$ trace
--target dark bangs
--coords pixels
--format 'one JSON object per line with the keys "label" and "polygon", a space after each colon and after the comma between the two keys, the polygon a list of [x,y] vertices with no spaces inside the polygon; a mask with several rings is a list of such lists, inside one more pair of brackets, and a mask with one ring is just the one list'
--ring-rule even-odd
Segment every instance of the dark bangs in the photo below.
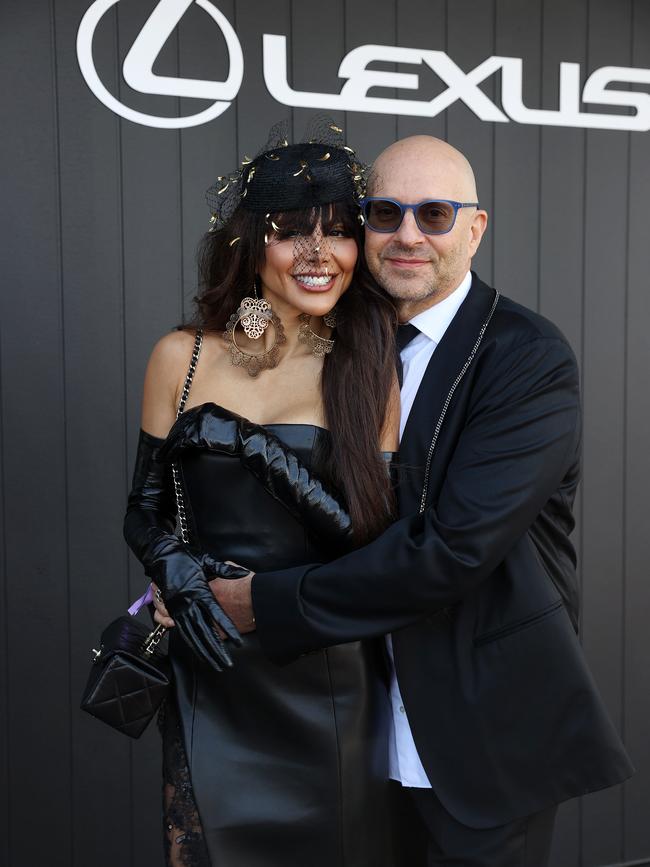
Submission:
{"label": "dark bangs", "polygon": [[[305,235],[311,234],[320,220],[322,221],[322,231],[326,235],[339,225],[344,230],[345,234],[356,239],[360,244],[361,236],[361,225],[359,221],[360,210],[354,202],[348,198],[340,201],[303,209],[271,213],[268,222],[272,230],[281,238],[285,235],[295,232]],[[280,231],[274,229],[273,224],[278,227]]]}

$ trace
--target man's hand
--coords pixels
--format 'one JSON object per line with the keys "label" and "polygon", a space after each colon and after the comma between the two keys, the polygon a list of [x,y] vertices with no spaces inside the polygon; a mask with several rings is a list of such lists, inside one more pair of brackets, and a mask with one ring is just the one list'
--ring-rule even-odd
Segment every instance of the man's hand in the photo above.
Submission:
{"label": "man's hand", "polygon": [[[252,606],[251,587],[252,576],[256,573],[250,572],[246,576],[239,578],[213,578],[208,581],[211,590],[216,600],[231,619],[241,634],[256,630]],[[152,582],[152,588],[154,592],[154,621],[170,629],[175,625],[162,599],[156,598],[155,593],[157,586]],[[221,639],[225,639],[226,635],[215,622],[213,627]],[[224,561],[230,565],[238,566],[230,561]]]}
{"label": "man's hand", "polygon": [[233,622],[240,633],[247,633],[255,630],[255,620],[252,605],[251,584],[254,573],[250,572],[246,577],[234,579],[215,578],[209,581],[209,585],[217,601]]}

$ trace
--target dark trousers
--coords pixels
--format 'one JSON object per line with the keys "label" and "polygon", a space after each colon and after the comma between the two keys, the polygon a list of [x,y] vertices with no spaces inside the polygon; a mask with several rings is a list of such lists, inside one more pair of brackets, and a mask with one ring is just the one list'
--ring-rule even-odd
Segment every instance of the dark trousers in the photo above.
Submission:
{"label": "dark trousers", "polygon": [[396,819],[395,867],[548,867],[556,806],[532,815],[495,828],[475,829],[462,825],[447,812],[431,789],[404,788],[395,782],[391,782],[394,814]]}

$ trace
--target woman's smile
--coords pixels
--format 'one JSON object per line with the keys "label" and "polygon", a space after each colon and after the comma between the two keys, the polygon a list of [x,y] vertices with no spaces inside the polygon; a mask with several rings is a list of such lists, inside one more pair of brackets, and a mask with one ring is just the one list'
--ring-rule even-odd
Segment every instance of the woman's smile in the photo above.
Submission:
{"label": "woman's smile", "polygon": [[333,287],[335,279],[339,276],[338,273],[322,273],[309,271],[309,272],[294,273],[292,276],[301,288],[311,292],[327,292]]}

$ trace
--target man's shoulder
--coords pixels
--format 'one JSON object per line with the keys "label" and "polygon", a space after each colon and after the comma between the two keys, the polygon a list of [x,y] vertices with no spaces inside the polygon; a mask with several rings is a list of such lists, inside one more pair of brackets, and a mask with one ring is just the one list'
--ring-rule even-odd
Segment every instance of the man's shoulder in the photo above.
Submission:
{"label": "man's shoulder", "polygon": [[[541,314],[519,303],[505,295],[501,294],[487,329],[485,336],[498,342],[502,351],[512,351],[519,347],[524,348],[532,343],[557,342],[573,357],[573,351],[567,339],[558,326]],[[474,274],[477,291],[493,291]]]}
{"label": "man's shoulder", "polygon": [[557,325],[539,313],[521,304],[506,296],[502,295],[495,311],[494,320],[494,325],[499,328],[525,340],[548,339],[555,339],[568,344],[568,341]]}

